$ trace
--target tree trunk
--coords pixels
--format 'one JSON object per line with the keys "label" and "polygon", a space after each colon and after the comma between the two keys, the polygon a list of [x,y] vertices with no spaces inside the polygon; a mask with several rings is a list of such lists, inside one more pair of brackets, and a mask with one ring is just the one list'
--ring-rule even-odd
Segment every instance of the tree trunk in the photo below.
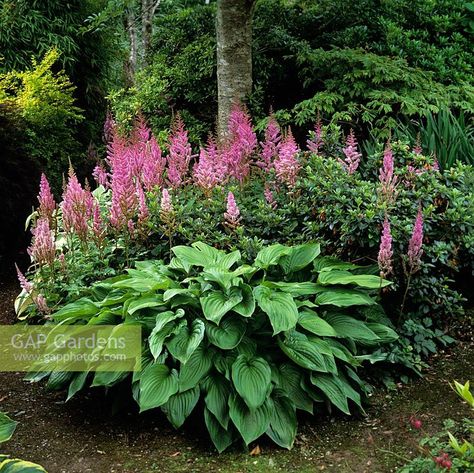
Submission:
{"label": "tree trunk", "polygon": [[134,84],[135,74],[137,66],[137,33],[135,23],[135,18],[132,9],[128,9],[126,12],[125,21],[125,25],[129,38],[130,48],[129,55],[126,61],[125,66],[125,74],[126,86],[130,87]]}
{"label": "tree trunk", "polygon": [[156,11],[162,0],[142,0],[142,27],[143,65],[147,65],[150,51],[153,33],[153,19]]}
{"label": "tree trunk", "polygon": [[227,132],[227,125],[231,109],[234,102],[243,102],[252,89],[252,17],[255,0],[217,0],[217,19],[216,23],[217,41],[217,70],[218,92],[218,116],[217,129],[219,139],[223,139]]}

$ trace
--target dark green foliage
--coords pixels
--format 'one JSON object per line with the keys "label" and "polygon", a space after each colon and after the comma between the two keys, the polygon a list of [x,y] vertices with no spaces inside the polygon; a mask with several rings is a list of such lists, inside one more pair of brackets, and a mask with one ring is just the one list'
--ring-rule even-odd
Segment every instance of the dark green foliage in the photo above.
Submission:
{"label": "dark green foliage", "polygon": [[[312,243],[289,247],[278,244],[263,248],[250,264],[242,264],[240,251],[226,253],[197,241],[191,247],[178,246],[171,249],[174,256],[167,265],[160,261],[141,261],[126,275],[97,283],[90,288],[88,297],[67,305],[51,316],[52,320],[64,324],[94,324],[106,319],[117,324],[141,324],[144,335],[142,370],[127,380],[142,411],[161,407],[173,426],[180,427],[202,397],[206,427],[214,444],[220,452],[241,438],[247,446],[265,433],[281,447],[291,448],[296,435],[296,409],[313,413],[313,406],[333,406],[346,414],[361,408],[366,388],[356,372],[364,360],[379,361],[385,357],[371,357],[374,348],[397,339],[396,333],[381,320],[383,314],[375,299],[377,292],[391,283],[355,265],[348,271],[339,271],[340,262],[327,263],[320,255],[320,244]],[[82,387],[91,383],[80,373],[51,384],[52,373],[48,385],[58,388],[67,384],[75,392],[78,378]],[[125,379],[115,373],[100,375],[96,372],[91,385],[109,387]]]}

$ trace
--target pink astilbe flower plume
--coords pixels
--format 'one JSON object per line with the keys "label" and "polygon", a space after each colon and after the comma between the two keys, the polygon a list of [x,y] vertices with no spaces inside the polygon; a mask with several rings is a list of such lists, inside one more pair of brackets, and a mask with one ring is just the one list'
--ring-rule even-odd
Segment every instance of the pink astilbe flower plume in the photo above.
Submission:
{"label": "pink astilbe flower plume", "polygon": [[27,280],[27,279],[24,274],[23,274],[15,262],[15,266],[18,280],[20,284],[20,287],[27,293],[31,293],[33,289],[33,284]]}
{"label": "pink astilbe flower plume", "polygon": [[391,227],[388,218],[385,218],[383,225],[379,250],[378,257],[378,263],[381,275],[381,277],[385,277],[392,272],[392,261],[393,253],[392,244]]}
{"label": "pink astilbe flower plume", "polygon": [[228,126],[228,139],[223,152],[223,158],[229,177],[233,177],[241,182],[249,175],[250,169],[250,159],[257,146],[257,138],[252,126],[251,119],[246,111],[236,104],[234,105],[230,114]]}
{"label": "pink astilbe flower plume", "polygon": [[227,196],[227,202],[226,211],[224,214],[225,223],[231,227],[235,227],[239,225],[240,219],[240,211],[235,200],[234,194],[230,191]]}
{"label": "pink astilbe flower plume", "polygon": [[48,314],[52,312],[48,305],[46,299],[42,294],[38,294],[34,299],[34,301],[40,313],[44,314]]}
{"label": "pink astilbe flower plume", "polygon": [[421,257],[423,253],[422,244],[423,246],[423,217],[421,205],[418,210],[417,216],[415,220],[413,228],[412,235],[409,242],[407,255],[411,273],[413,273],[419,269],[421,261]]}
{"label": "pink astilbe flower plume", "polygon": [[292,134],[291,129],[289,129],[287,134],[283,139],[280,145],[277,159],[273,162],[278,180],[290,187],[294,186],[301,166],[298,160],[299,149]]}
{"label": "pink astilbe flower plume", "polygon": [[180,116],[178,115],[172,127],[172,133],[169,139],[170,143],[169,145],[168,166],[168,170],[167,174],[168,182],[171,187],[178,187],[185,183],[192,154],[192,149],[188,139],[188,132],[184,129],[184,124]]}
{"label": "pink astilbe flower plume", "polygon": [[151,191],[156,187],[161,187],[163,184],[163,180],[166,164],[166,158],[162,154],[161,149],[154,136],[152,135],[146,146],[145,155],[142,168],[142,181],[144,186],[147,191]]}
{"label": "pink astilbe flower plume", "polygon": [[47,218],[40,218],[36,223],[36,225],[32,231],[33,236],[31,245],[28,250],[28,253],[34,262],[40,265],[51,265],[54,263],[55,255],[55,245],[51,229]]}
{"label": "pink astilbe flower plume", "polygon": [[396,195],[396,186],[398,179],[394,172],[394,162],[393,153],[389,142],[388,142],[384,151],[383,162],[382,167],[379,171],[379,180],[381,184],[381,192],[387,201],[387,202],[391,202],[395,199]]}
{"label": "pink astilbe flower plume", "polygon": [[264,190],[264,196],[267,203],[269,205],[274,209],[277,207],[277,203],[274,196],[272,191],[271,190],[267,185]]}
{"label": "pink astilbe flower plume", "polygon": [[264,170],[268,172],[273,167],[273,163],[274,159],[278,156],[278,151],[281,138],[280,128],[276,119],[271,115],[266,126],[265,135],[265,140],[260,143],[262,148],[261,155],[261,160],[256,164]]}
{"label": "pink astilbe flower plume", "polygon": [[338,158],[338,160],[342,165],[348,174],[354,174],[358,167],[360,163],[360,159],[362,155],[358,150],[358,144],[354,134],[353,130],[351,129],[349,134],[346,139],[346,146],[342,149],[345,156],[345,160]]}
{"label": "pink astilbe flower plume", "polygon": [[323,145],[322,132],[322,122],[318,112],[318,117],[314,129],[313,136],[308,139],[306,143],[307,143],[307,147],[309,151],[315,154],[319,154],[319,148]]}
{"label": "pink astilbe flower plume", "polygon": [[142,223],[149,219],[149,210],[146,201],[146,196],[141,185],[137,183],[136,187],[136,191],[138,199],[138,211],[139,209],[138,218],[139,222]]}
{"label": "pink astilbe flower plume", "polygon": [[116,125],[112,115],[109,110],[106,115],[106,118],[104,123],[103,134],[105,143],[108,143],[112,141],[114,133],[115,133],[116,129]]}
{"label": "pink astilbe flower plume", "polygon": [[48,181],[44,173],[42,173],[40,181],[40,190],[37,198],[39,203],[38,214],[41,217],[47,218],[51,226],[53,225],[53,215],[56,208],[56,203],[53,195]]}
{"label": "pink astilbe flower plume", "polygon": [[97,164],[94,169],[92,175],[98,185],[102,185],[103,187],[108,188],[109,186],[109,178],[107,173],[103,165],[101,164]]}
{"label": "pink astilbe flower plume", "polygon": [[98,203],[94,202],[92,221],[92,230],[96,244],[97,243],[100,247],[103,242],[105,238],[106,234],[106,227],[104,222],[102,218],[100,207]]}
{"label": "pink astilbe flower plume", "polygon": [[168,190],[169,189],[164,188],[162,191],[161,201],[160,206],[161,212],[164,213],[168,214],[173,212],[174,210],[170,194]]}
{"label": "pink astilbe flower plume", "polygon": [[225,166],[222,162],[219,151],[213,138],[210,137],[206,146],[206,147],[200,149],[199,161],[195,165],[193,169],[193,179],[196,184],[203,189],[206,194],[209,195],[211,190],[217,185],[221,184],[225,179]]}

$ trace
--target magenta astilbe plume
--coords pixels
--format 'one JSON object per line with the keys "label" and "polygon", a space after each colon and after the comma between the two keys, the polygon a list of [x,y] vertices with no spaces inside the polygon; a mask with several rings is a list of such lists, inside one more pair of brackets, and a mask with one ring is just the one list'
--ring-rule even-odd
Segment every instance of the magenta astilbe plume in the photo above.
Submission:
{"label": "magenta astilbe plume", "polygon": [[17,265],[16,263],[15,266],[17,274],[17,277],[20,284],[20,286],[26,293],[30,293],[33,289],[33,284],[29,282],[25,276],[21,271]]}
{"label": "magenta astilbe plume", "polygon": [[184,124],[180,116],[178,116],[172,128],[172,133],[169,140],[168,171],[167,176],[169,185],[172,187],[178,187],[185,183],[192,154],[192,149],[188,139],[188,132],[184,129]]}
{"label": "magenta astilbe plume", "polygon": [[227,201],[226,212],[224,213],[224,217],[227,224],[232,227],[236,227],[239,223],[240,219],[240,211],[235,200],[234,194],[230,191],[227,196]]}
{"label": "magenta astilbe plume", "polygon": [[38,197],[39,206],[38,211],[39,216],[47,218],[52,225],[53,214],[56,207],[56,203],[53,195],[48,181],[45,174],[41,174],[40,185],[40,189]]}
{"label": "magenta astilbe plume", "polygon": [[298,160],[299,149],[292,134],[291,129],[289,129],[288,132],[282,141],[280,145],[277,159],[274,161],[274,165],[277,177],[279,181],[290,187],[294,186],[301,166]]}
{"label": "magenta astilbe plume", "polygon": [[193,179],[196,184],[203,189],[206,194],[207,194],[217,185],[221,184],[225,179],[225,165],[220,158],[221,158],[219,151],[214,140],[210,137],[206,146],[206,147],[200,149],[199,161],[195,165],[193,169]]}
{"label": "magenta astilbe plume", "polygon": [[138,209],[139,211],[138,216],[139,222],[143,222],[147,220],[149,217],[149,210],[146,201],[146,197],[141,185],[137,183],[136,188],[136,190],[138,198]]}
{"label": "magenta astilbe plume", "polygon": [[408,262],[412,273],[416,271],[420,267],[421,257],[423,253],[422,247],[423,243],[423,218],[421,206],[420,205],[414,225],[411,238],[409,242],[408,250],[407,254],[408,258]]}
{"label": "magenta astilbe plume", "polygon": [[151,191],[156,187],[161,187],[163,184],[163,177],[166,165],[166,158],[162,154],[161,149],[154,136],[152,135],[146,146],[145,156],[142,168],[142,181],[144,186],[147,191]]}
{"label": "magenta astilbe plume", "polygon": [[109,186],[109,180],[108,175],[103,165],[99,164],[95,166],[95,167],[92,174],[95,180],[98,185],[101,185],[106,188]]}
{"label": "magenta astilbe plume", "polygon": [[360,163],[361,154],[358,150],[358,144],[352,129],[346,139],[346,146],[342,149],[345,156],[345,160],[338,159],[348,174],[353,174],[357,169]]}
{"label": "magenta astilbe plume", "polygon": [[254,152],[257,146],[257,138],[252,126],[251,120],[248,114],[239,105],[234,105],[229,117],[228,132],[228,139],[223,154],[223,159],[229,176],[233,177],[241,182],[247,177],[250,171],[250,158]]}
{"label": "magenta astilbe plume", "polygon": [[94,202],[92,221],[92,229],[95,240],[97,243],[101,243],[105,236],[106,232],[106,228],[104,222],[102,218],[99,204],[96,202]]}
{"label": "magenta astilbe plume", "polygon": [[307,147],[309,151],[315,154],[318,154],[320,148],[323,144],[322,133],[322,124],[321,120],[318,115],[318,119],[315,125],[314,132],[314,136],[308,139],[307,142]]}
{"label": "magenta astilbe plume", "polygon": [[269,119],[265,132],[265,141],[261,143],[261,160],[256,164],[267,172],[273,167],[273,163],[274,159],[278,156],[278,151],[279,145],[281,138],[280,128],[275,118],[272,115]]}
{"label": "magenta astilbe plume", "polygon": [[32,231],[33,236],[31,245],[28,250],[28,252],[34,262],[40,265],[52,265],[55,258],[55,245],[51,229],[47,218],[40,218],[36,223],[36,225]]}
{"label": "magenta astilbe plume", "polygon": [[268,186],[266,186],[264,190],[264,196],[267,203],[269,205],[273,208],[275,208],[277,207],[277,203],[272,192]]}
{"label": "magenta astilbe plume", "polygon": [[395,195],[395,190],[398,178],[394,173],[394,162],[393,153],[389,142],[387,145],[384,151],[383,162],[382,167],[379,172],[379,180],[381,184],[381,189],[382,193],[388,201],[394,199]]}
{"label": "magenta astilbe plume", "polygon": [[63,222],[64,230],[68,233],[74,233],[83,241],[87,240],[88,228],[88,220],[92,215],[94,198],[88,189],[83,189],[75,174],[71,173],[66,188],[63,194],[63,200],[61,206],[63,218]]}
{"label": "magenta astilbe plume", "polygon": [[38,294],[34,299],[34,301],[39,311],[43,314],[49,314],[51,311],[44,296],[42,294]]}
{"label": "magenta astilbe plume", "polygon": [[106,119],[104,123],[103,133],[104,135],[104,139],[105,143],[108,143],[112,141],[114,133],[115,133],[116,125],[112,115],[110,112],[107,112]]}
{"label": "magenta astilbe plume", "polygon": [[383,227],[380,244],[378,256],[378,263],[382,278],[385,277],[392,272],[392,259],[393,255],[392,242],[391,229],[389,220],[386,217],[383,224]]}
{"label": "magenta astilbe plume", "polygon": [[169,193],[168,189],[164,188],[162,191],[161,201],[160,206],[161,212],[168,214],[173,212],[173,206],[170,194]]}

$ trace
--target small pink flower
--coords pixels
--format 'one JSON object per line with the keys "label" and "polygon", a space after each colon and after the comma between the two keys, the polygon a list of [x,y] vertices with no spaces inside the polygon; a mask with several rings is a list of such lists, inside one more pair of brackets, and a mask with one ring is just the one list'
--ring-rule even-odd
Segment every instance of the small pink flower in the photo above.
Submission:
{"label": "small pink flower", "polygon": [[229,226],[234,227],[238,225],[240,220],[240,211],[236,203],[234,195],[232,192],[229,192],[227,198],[227,206],[225,214],[224,212],[224,217],[226,222]]}
{"label": "small pink flower", "polygon": [[17,277],[20,284],[20,286],[25,292],[29,293],[31,292],[33,288],[33,284],[29,282],[22,272],[20,270],[16,263],[15,266],[17,274]]}
{"label": "small pink flower", "polygon": [[164,188],[162,191],[162,194],[160,207],[162,212],[166,214],[173,212],[173,206],[170,194],[169,193],[168,189]]}
{"label": "small pink flower", "polygon": [[379,267],[382,277],[385,277],[392,272],[392,256],[393,258],[392,240],[390,224],[389,220],[386,217],[383,224],[383,229],[381,237],[379,252],[378,257],[378,263]]}
{"label": "small pink flower", "polygon": [[409,242],[408,250],[407,254],[410,267],[412,273],[419,269],[421,261],[421,257],[423,253],[422,247],[423,243],[423,216],[421,207],[420,205],[414,225],[411,238]]}
{"label": "small pink flower", "polygon": [[275,209],[277,207],[277,203],[272,192],[268,186],[266,186],[264,190],[264,196],[267,203],[269,205],[273,208]]}
{"label": "small pink flower", "polygon": [[450,470],[452,466],[452,462],[448,454],[441,451],[440,455],[434,458],[435,463],[442,468],[449,470]]}
{"label": "small pink flower", "polygon": [[147,220],[149,216],[149,210],[146,201],[146,197],[144,192],[140,184],[137,183],[136,187],[137,197],[138,195],[139,209],[138,218],[140,222],[143,222]]}
{"label": "small pink flower", "polygon": [[307,146],[309,151],[315,154],[319,154],[319,150],[322,145],[323,145],[322,132],[322,123],[320,118],[318,114],[318,118],[316,124],[315,123],[314,135],[313,137],[308,139],[307,142]]}
{"label": "small pink flower", "polygon": [[282,141],[278,151],[278,156],[274,163],[276,174],[279,181],[286,184],[287,186],[292,187],[296,184],[296,180],[301,166],[298,160],[299,149],[292,134],[291,129],[289,129],[287,134]]}
{"label": "small pink flower", "polygon": [[358,150],[358,145],[352,128],[346,140],[346,146],[342,149],[345,156],[345,160],[338,159],[348,174],[353,174],[357,169],[360,163],[361,154]]}
{"label": "small pink flower", "polygon": [[410,423],[413,428],[419,430],[422,428],[422,421],[414,416],[411,416],[410,419]]}

